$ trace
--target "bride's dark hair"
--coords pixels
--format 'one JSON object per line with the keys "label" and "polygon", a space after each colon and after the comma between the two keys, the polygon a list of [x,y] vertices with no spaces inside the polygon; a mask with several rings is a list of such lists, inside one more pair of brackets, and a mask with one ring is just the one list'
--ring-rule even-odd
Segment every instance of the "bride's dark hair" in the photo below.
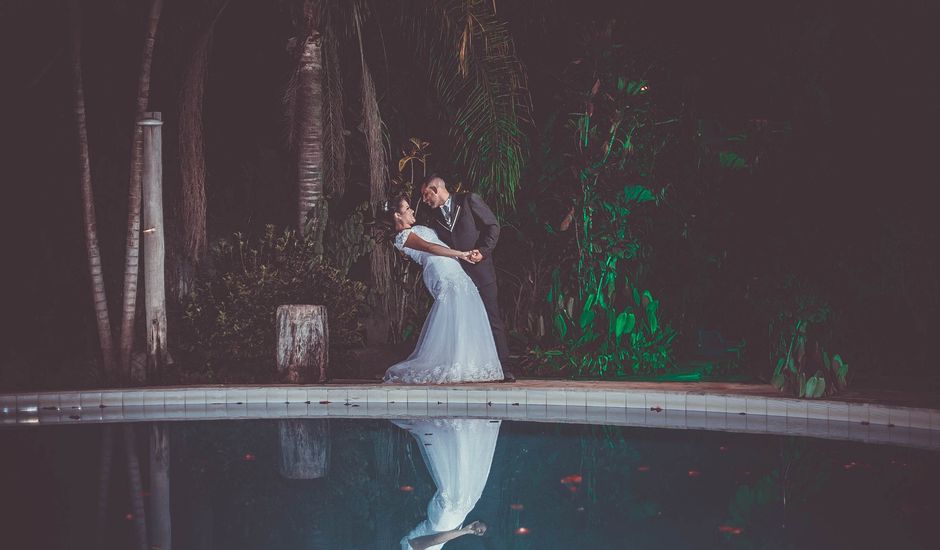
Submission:
{"label": "bride's dark hair", "polygon": [[381,204],[379,209],[378,216],[379,220],[394,229],[394,215],[399,212],[400,209],[403,202],[408,202],[406,195],[395,195]]}

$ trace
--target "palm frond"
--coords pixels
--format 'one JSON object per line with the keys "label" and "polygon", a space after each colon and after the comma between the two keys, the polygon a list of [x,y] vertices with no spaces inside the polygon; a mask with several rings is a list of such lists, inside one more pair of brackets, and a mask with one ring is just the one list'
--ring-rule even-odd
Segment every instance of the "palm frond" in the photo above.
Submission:
{"label": "palm frond", "polygon": [[[431,84],[443,104],[457,106],[452,122],[451,134],[456,144],[455,159],[464,172],[467,187],[487,197],[501,211],[514,207],[522,171],[529,153],[523,127],[531,122],[531,99],[528,92],[525,69],[516,56],[513,42],[506,23],[497,19],[492,1],[487,0],[452,0],[428,5],[430,19],[438,25],[439,33],[419,36],[417,43],[426,42]],[[415,23],[412,31],[421,34],[423,26]]]}

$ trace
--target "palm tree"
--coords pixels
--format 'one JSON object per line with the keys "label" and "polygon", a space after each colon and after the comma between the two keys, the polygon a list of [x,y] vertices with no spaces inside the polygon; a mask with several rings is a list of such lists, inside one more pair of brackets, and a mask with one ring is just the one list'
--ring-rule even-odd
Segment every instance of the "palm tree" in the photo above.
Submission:
{"label": "palm tree", "polygon": [[105,373],[114,375],[114,353],[108,307],[97,235],[97,228],[90,168],[90,158],[87,131],[81,59],[82,30],[80,6],[78,0],[70,0],[68,5],[71,22],[70,28],[72,81],[73,89],[73,111],[75,116],[78,141],[81,178],[84,233],[95,309],[100,349]]}
{"label": "palm tree", "polygon": [[123,301],[120,346],[120,366],[126,376],[130,372],[130,357],[133,345],[139,274],[139,247],[141,215],[141,187],[143,166],[142,159],[143,136],[141,128],[136,122],[144,118],[144,114],[148,109],[150,93],[150,77],[156,33],[163,5],[163,0],[150,0],[146,35],[138,80],[135,123],[131,155],[130,183],[128,193],[128,214],[123,292]]}

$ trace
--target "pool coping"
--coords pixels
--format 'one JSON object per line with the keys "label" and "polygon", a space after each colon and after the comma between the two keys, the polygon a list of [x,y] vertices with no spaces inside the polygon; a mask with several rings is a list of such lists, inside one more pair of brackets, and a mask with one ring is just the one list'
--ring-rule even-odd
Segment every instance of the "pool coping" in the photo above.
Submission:
{"label": "pool coping", "polygon": [[830,400],[809,400],[759,394],[760,387],[750,394],[682,389],[660,389],[656,386],[579,383],[567,381],[540,381],[534,383],[431,386],[367,384],[288,385],[218,385],[8,393],[0,394],[0,426],[172,420],[204,420],[242,418],[301,418],[312,417],[373,418],[445,416],[474,416],[514,420],[587,423],[786,434],[904,445],[940,449],[940,409]]}

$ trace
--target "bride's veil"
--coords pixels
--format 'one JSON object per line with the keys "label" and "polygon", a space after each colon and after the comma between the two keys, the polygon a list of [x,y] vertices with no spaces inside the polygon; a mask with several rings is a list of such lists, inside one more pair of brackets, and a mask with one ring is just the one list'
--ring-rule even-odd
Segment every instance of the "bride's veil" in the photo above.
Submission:
{"label": "bride's veil", "polygon": [[[409,540],[418,537],[451,530],[460,527],[481,496],[489,474],[501,424],[499,420],[479,419],[447,418],[443,419],[397,420],[392,422],[411,433],[417,441],[425,463],[437,489],[427,507],[427,518],[412,529],[401,541],[401,549],[410,550]],[[431,548],[440,548],[443,544]]]}

